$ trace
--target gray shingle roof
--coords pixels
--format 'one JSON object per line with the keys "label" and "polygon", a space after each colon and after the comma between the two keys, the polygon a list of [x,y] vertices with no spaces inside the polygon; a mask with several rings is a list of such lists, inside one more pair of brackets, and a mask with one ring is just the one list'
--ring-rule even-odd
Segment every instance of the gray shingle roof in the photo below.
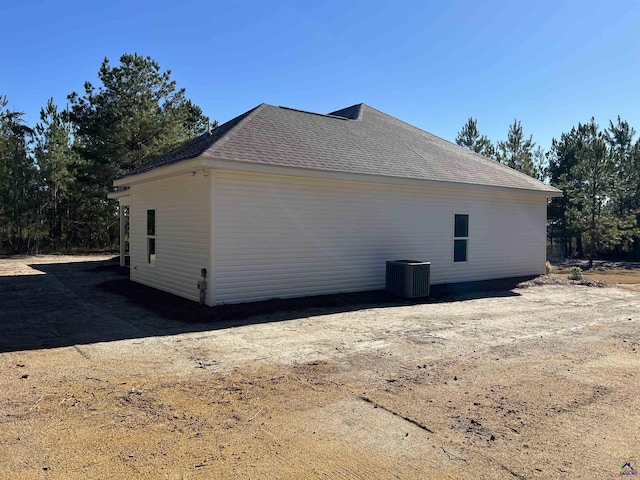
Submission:
{"label": "gray shingle roof", "polygon": [[264,104],[257,107],[233,119],[214,130],[182,145],[165,155],[151,160],[127,175],[132,175],[199,156],[225,160],[327,171],[473,184],[541,191],[554,193],[558,190],[510,168],[415,127],[364,104],[359,104],[325,115]]}
{"label": "gray shingle roof", "polygon": [[175,148],[164,155],[152,158],[138,167],[128,172],[125,176],[135,175],[141,173],[163,166],[171,165],[180,161],[195,158],[204,152],[248,115],[256,109],[254,108],[216,128],[210,134],[206,133],[184,143]]}

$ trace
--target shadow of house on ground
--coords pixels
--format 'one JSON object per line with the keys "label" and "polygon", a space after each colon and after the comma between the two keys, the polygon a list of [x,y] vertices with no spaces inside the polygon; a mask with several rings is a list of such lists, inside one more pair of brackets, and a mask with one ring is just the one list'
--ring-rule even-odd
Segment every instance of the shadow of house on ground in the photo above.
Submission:
{"label": "shadow of house on ground", "polygon": [[128,269],[119,267],[116,260],[86,262],[29,265],[45,274],[0,277],[0,325],[2,332],[0,339],[0,352],[61,347],[146,337],[208,331],[253,324],[291,320],[326,314],[355,311],[367,308],[395,307],[429,303],[460,301],[480,298],[518,296],[512,290],[518,283],[531,277],[522,277],[503,280],[432,286],[431,298],[414,300],[400,299],[382,291],[376,291],[318,296],[290,299],[276,299],[259,302],[211,307],[199,307],[197,303],[128,280]]}

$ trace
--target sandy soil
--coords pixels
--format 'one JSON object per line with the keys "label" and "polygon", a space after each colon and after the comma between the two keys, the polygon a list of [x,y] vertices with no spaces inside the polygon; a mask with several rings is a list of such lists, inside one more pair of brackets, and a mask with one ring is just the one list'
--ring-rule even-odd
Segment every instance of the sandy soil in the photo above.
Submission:
{"label": "sandy soil", "polygon": [[234,326],[170,321],[95,287],[101,282],[118,278],[104,257],[41,257],[0,259],[0,372],[0,479],[127,478],[283,478],[619,478],[624,462],[640,465],[640,292],[629,289],[554,285],[456,297],[432,303],[324,311],[317,308],[252,318]]}

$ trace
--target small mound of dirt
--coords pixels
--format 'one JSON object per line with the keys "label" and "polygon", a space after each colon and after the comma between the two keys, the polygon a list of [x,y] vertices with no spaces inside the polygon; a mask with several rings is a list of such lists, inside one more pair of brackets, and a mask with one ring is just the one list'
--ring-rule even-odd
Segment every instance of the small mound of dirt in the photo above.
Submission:
{"label": "small mound of dirt", "polygon": [[549,274],[545,275],[542,275],[531,280],[519,283],[515,288],[523,289],[537,286],[552,285],[577,285],[602,288],[610,285],[609,283],[599,280],[591,280],[587,278],[583,278],[580,280],[572,280],[566,276],[554,274]]}

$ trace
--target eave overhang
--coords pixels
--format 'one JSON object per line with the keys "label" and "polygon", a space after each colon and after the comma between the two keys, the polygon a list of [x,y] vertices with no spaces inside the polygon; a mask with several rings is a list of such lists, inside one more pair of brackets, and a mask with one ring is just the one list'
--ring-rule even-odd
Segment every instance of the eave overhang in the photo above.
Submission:
{"label": "eave overhang", "polygon": [[469,191],[497,192],[541,196],[549,198],[563,196],[562,191],[550,186],[546,189],[527,189],[469,183],[440,181],[424,179],[388,176],[310,169],[222,159],[217,159],[202,156],[183,161],[171,165],[160,167],[135,175],[125,176],[114,181],[114,186],[122,188],[190,173],[195,174],[202,170],[216,170],[239,171],[251,173],[278,175],[370,183],[387,184],[445,189],[461,189]]}

